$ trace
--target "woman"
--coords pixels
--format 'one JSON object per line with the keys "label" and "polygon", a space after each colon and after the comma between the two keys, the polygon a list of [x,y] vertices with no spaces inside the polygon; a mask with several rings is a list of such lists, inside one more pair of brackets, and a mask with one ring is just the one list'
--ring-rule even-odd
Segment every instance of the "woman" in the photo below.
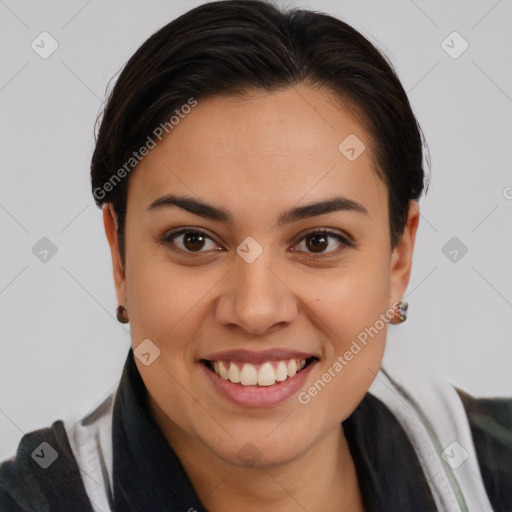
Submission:
{"label": "woman", "polygon": [[399,324],[406,319],[407,305],[402,299],[408,284],[424,182],[422,135],[400,82],[384,57],[357,31],[333,17],[302,10],[283,12],[261,0],[231,0],[199,6],[159,30],[142,45],[124,67],[104,111],[91,166],[92,192],[101,209],[111,253],[120,322],[130,322],[132,344],[118,389],[75,427],[57,421],[50,427],[24,435],[15,458],[4,462],[0,468],[1,510],[228,511],[243,510],[316,511],[499,511],[512,510],[512,409],[509,401],[476,399],[446,383],[407,373],[396,374],[382,366],[388,323]]}

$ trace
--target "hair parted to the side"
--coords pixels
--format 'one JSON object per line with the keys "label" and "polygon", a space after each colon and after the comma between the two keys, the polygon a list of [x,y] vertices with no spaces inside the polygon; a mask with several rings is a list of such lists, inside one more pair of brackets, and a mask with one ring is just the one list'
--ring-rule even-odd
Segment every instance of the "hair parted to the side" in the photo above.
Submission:
{"label": "hair parted to the side", "polygon": [[302,83],[327,89],[356,115],[370,134],[376,170],[388,187],[391,247],[398,243],[407,219],[409,201],[421,197],[427,178],[423,163],[429,161],[425,139],[411,108],[406,94],[390,62],[380,51],[359,32],[344,22],[326,14],[295,8],[281,10],[267,0],[221,0],[196,7],[161,28],[142,44],[129,60],[120,74],[103,111],[91,163],[91,178],[93,194],[97,205],[101,207],[105,201],[112,204],[118,216],[118,232],[121,257],[124,262],[124,233],[129,172],[117,173],[148,140],[149,136],[192,99],[196,101],[217,95],[237,95],[249,90],[275,91]]}

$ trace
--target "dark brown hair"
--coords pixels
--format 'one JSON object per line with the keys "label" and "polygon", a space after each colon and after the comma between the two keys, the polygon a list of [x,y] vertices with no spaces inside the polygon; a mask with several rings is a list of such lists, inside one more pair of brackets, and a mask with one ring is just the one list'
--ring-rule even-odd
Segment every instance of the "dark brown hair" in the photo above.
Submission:
{"label": "dark brown hair", "polygon": [[274,91],[301,83],[327,88],[345,105],[350,105],[371,135],[377,172],[388,187],[391,247],[395,247],[406,225],[409,200],[421,197],[426,177],[424,170],[424,137],[412,111],[406,94],[391,64],[383,54],[359,32],[342,21],[325,14],[297,8],[282,10],[265,0],[225,0],[205,4],[191,10],[161,28],[142,44],[126,64],[109,96],[102,116],[91,164],[91,175],[93,195],[98,206],[111,202],[119,218],[118,231],[121,255],[124,261],[124,230],[129,172],[138,163],[134,156],[149,140],[159,125],[170,127],[170,118],[193,99],[198,100],[217,95],[237,95],[246,90]]}

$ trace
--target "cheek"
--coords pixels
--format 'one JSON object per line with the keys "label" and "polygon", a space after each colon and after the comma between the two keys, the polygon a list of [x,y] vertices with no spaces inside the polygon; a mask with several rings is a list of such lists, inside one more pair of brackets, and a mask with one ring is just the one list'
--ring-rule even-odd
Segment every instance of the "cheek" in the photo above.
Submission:
{"label": "cheek", "polygon": [[[133,334],[135,330],[138,336],[157,339],[162,350],[177,350],[181,348],[179,340],[186,338],[186,333],[200,325],[197,316],[202,308],[201,300],[204,299],[212,285],[209,279],[201,279],[200,271],[195,274],[182,272],[176,267],[165,261],[148,263],[133,267],[129,282],[129,293],[131,297],[131,308],[130,316]],[[173,340],[172,345],[167,342]]]}
{"label": "cheek", "polygon": [[141,250],[132,254],[130,275],[126,277],[129,283],[131,337],[134,348],[144,339],[151,339],[161,351],[158,357],[150,366],[143,365],[136,359],[139,371],[153,400],[164,412],[163,424],[167,424],[169,418],[184,431],[193,431],[201,421],[206,422],[200,401],[196,395],[194,380],[198,376],[193,354],[194,341],[204,319],[206,305],[201,301],[215,283],[202,277],[199,272],[185,272],[167,261],[155,259],[154,254],[145,254]]}
{"label": "cheek", "polygon": [[347,341],[356,337],[360,332],[374,324],[386,310],[388,304],[390,276],[388,259],[384,258],[372,257],[368,252],[355,254],[347,265],[331,271],[323,277],[312,275],[305,280],[303,296],[307,297],[314,314],[326,327],[332,335],[332,339],[341,344],[338,348],[342,348]]}
{"label": "cheek", "polygon": [[317,378],[306,391],[302,401],[315,400],[319,409],[328,409],[337,404],[336,410],[343,417],[349,414],[366,392],[378,371],[384,354],[387,329],[387,321],[389,290],[389,270],[386,258],[366,258],[360,257],[358,264],[338,271],[336,280],[332,277],[321,284],[318,280],[312,285],[314,298],[310,302],[312,309],[312,318],[327,337],[324,347],[324,359],[318,370]]}
{"label": "cheek", "polygon": [[193,379],[189,371],[197,356],[197,345],[195,341],[207,337],[206,324],[212,325],[212,298],[223,279],[229,279],[225,268],[205,265],[184,266],[171,261],[162,250],[149,244],[132,245],[127,275],[129,312],[132,341],[134,347],[147,338],[153,341],[161,350],[160,361],[170,373],[184,383]]}

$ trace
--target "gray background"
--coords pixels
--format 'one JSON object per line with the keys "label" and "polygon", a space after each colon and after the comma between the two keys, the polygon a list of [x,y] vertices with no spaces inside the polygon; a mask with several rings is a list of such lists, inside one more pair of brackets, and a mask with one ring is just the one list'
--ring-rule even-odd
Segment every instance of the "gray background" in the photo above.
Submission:
{"label": "gray background", "polygon": [[[106,396],[117,384],[130,343],[128,327],[115,321],[116,305],[110,259],[100,211],[95,207],[90,189],[88,172],[94,141],[94,122],[100,111],[108,82],[145,39],[174,17],[203,2],[197,1],[0,1],[1,68],[0,85],[2,171],[0,175],[0,314],[1,336],[0,379],[0,459],[12,455],[23,433],[50,425],[56,419],[76,421]],[[421,202],[422,216],[410,285],[405,299],[409,301],[409,318],[404,325],[390,327],[386,357],[394,366],[411,366],[443,376],[475,395],[512,396],[510,321],[512,317],[512,189],[511,156],[512,72],[512,0],[452,1],[346,1],[287,2],[332,14],[352,24],[387,54],[395,66],[429,143],[432,160],[431,190]],[[44,60],[30,45],[46,30],[59,43],[56,51]],[[449,35],[456,30],[470,46],[457,59],[464,41]],[[45,255],[46,236],[58,250]],[[443,249],[452,237],[458,237],[453,246]]]}

